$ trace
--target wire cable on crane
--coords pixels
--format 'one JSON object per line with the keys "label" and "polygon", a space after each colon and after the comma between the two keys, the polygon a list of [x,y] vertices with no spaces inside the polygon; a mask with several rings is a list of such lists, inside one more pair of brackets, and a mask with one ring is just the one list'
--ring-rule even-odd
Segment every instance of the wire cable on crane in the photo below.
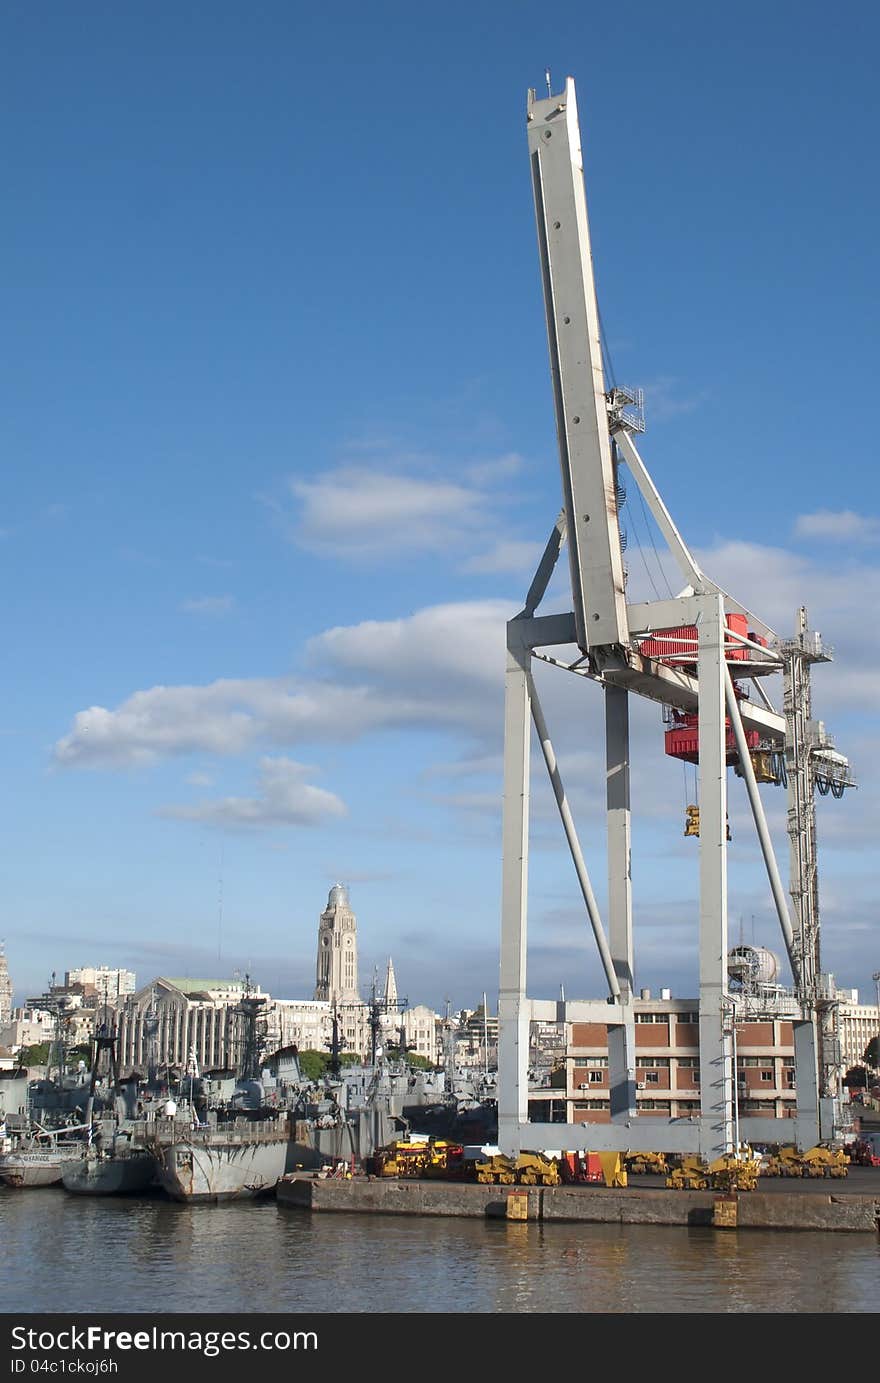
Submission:
{"label": "wire cable on crane", "polygon": [[597,297],[596,301],[600,332],[600,347],[602,352],[604,369],[612,388],[616,387],[617,382],[601,311]]}
{"label": "wire cable on crane", "polygon": [[639,536],[638,530],[635,523],[636,517],[635,511],[630,509],[632,533],[650,585],[657,600],[662,599],[661,593],[648,564],[645,551]]}
{"label": "wire cable on crane", "polygon": [[662,598],[658,587],[653,577],[647,562],[646,556],[637,532],[633,524],[633,534],[635,538],[637,548],[643,564],[649,582],[653,590],[655,597],[659,600]]}
{"label": "wire cable on crane", "polygon": [[[600,347],[602,352],[604,369],[612,388],[616,388],[617,381],[603,318],[597,295],[596,303],[600,332]],[[648,513],[641,490],[637,485],[637,490],[647,532],[662,580],[670,597],[674,595],[657,549]],[[646,556],[637,533],[634,528],[634,537],[650,584],[658,601],[662,598],[660,591],[649,569]],[[630,512],[635,520],[635,514],[631,507]]]}
{"label": "wire cable on crane", "polygon": [[648,513],[640,487],[637,486],[638,494],[640,503],[652,549],[665,586],[670,597],[675,596],[664,567],[659,555],[655,541]]}

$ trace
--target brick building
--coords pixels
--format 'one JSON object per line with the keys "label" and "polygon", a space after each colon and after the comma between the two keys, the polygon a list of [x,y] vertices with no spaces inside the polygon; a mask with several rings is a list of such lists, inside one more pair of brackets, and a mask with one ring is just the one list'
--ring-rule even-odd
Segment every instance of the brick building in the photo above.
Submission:
{"label": "brick building", "polygon": [[[635,1000],[636,1085],[638,1113],[666,1119],[699,1115],[700,1085],[698,1005],[696,1000],[664,998]],[[795,1103],[793,1029],[790,1016],[773,1014],[736,1023],[738,1105],[740,1115],[774,1118],[793,1116]],[[607,1025],[572,1023],[566,1025],[566,1118],[571,1123],[610,1122]]]}

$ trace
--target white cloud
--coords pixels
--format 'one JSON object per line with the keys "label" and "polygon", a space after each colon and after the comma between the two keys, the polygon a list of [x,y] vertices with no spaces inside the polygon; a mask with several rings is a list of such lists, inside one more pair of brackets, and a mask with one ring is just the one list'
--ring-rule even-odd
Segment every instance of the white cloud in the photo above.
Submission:
{"label": "white cloud", "polygon": [[221,616],[231,612],[235,608],[236,602],[235,598],[229,594],[222,596],[209,596],[188,599],[182,602],[180,608],[185,613],[214,616]]}
{"label": "white cloud", "polygon": [[466,730],[473,734],[495,734],[500,725],[505,623],[515,609],[501,600],[431,606],[406,618],[333,628],[311,641],[306,649],[311,664],[321,668],[322,678],[221,679],[205,686],[158,686],[134,693],[114,710],[96,705],[75,715],[72,730],[55,744],[54,761],[59,766],[120,768],[190,753],[238,754],[259,743],[281,746],[302,742],[354,740],[371,731],[409,726]]}
{"label": "white cloud", "polygon": [[181,686],[171,687],[159,686],[132,694],[116,711],[96,705],[75,714],[72,731],[56,743],[53,758],[58,765],[119,767],[146,763],[169,755],[202,751],[217,754],[237,753],[249,746],[253,739],[253,713],[250,703],[262,684],[221,680],[205,687]]}
{"label": "white cloud", "polygon": [[389,717],[407,711],[402,703],[387,709],[376,703],[368,688],[341,688],[328,683],[299,683],[294,679],[222,679],[204,686],[156,687],[135,693],[113,711],[96,705],[75,715],[72,731],[55,744],[54,761],[62,766],[121,767],[148,763],[166,757],[191,753],[237,754],[261,741],[278,744],[320,739],[346,740],[389,721]]}
{"label": "white cloud", "polygon": [[439,550],[457,542],[481,525],[485,496],[479,491],[451,482],[383,472],[348,466],[306,481],[292,480],[289,489],[301,505],[295,537],[298,542],[329,557],[364,558],[405,550]]}
{"label": "white cloud", "polygon": [[829,668],[818,667],[813,678],[816,715],[835,707],[875,711],[880,698],[880,646],[866,637],[864,611],[880,608],[880,566],[863,561],[817,560],[814,555],[796,554],[784,549],[743,542],[720,542],[715,548],[697,553],[702,568],[733,595],[785,637],[793,633],[796,611],[805,604],[811,629],[818,630],[834,654],[834,662]]}
{"label": "white cloud", "polygon": [[159,814],[168,817],[230,827],[270,827],[290,825],[313,826],[330,817],[346,815],[346,805],[334,793],[307,783],[304,776],[314,770],[287,758],[262,757],[259,766],[258,794],[253,797],[228,797],[191,806],[165,806]]}
{"label": "white cloud", "polygon": [[[497,599],[430,606],[395,620],[373,620],[326,630],[305,646],[306,669],[301,675],[281,678],[222,679],[202,686],[158,686],[135,692],[115,708],[95,706],[77,713],[70,731],[55,745],[54,760],[57,766],[119,768],[187,754],[234,755],[258,747],[270,750],[317,742],[351,743],[372,733],[410,728],[458,735],[459,766],[451,765],[448,774],[466,778],[474,761],[497,753],[502,733],[504,626],[518,606]],[[864,608],[880,607],[880,566],[817,561],[815,556],[757,544],[722,542],[698,555],[705,570],[784,635],[791,631],[797,607],[806,602],[811,622],[835,649],[835,663],[815,670],[814,708],[847,753],[850,728],[834,722],[843,712],[874,712],[880,698],[880,649],[868,641],[852,592],[858,589]],[[541,692],[558,750],[583,748],[602,698],[590,696],[579,679],[548,673],[554,680]],[[864,782],[874,755],[863,755],[857,767]],[[651,741],[660,733],[652,720],[645,733]],[[779,688],[767,688],[780,701]]]}
{"label": "white cloud", "polygon": [[455,694],[454,678],[465,697],[472,689],[483,695],[487,683],[500,683],[504,665],[505,624],[517,607],[501,599],[443,604],[425,608],[408,617],[386,621],[365,621],[357,625],[332,628],[309,642],[307,649],[310,660],[324,665],[328,658],[336,670],[369,674],[383,685],[413,687],[432,701],[445,701],[451,692]]}
{"label": "white cloud", "polygon": [[498,539],[489,550],[468,559],[462,563],[461,570],[468,573],[485,574],[511,573],[520,575],[533,572],[543,551],[543,545],[536,542]]}
{"label": "white cloud", "polygon": [[880,541],[880,519],[850,511],[819,510],[812,513],[799,515],[796,520],[794,531],[797,537],[871,544]]}

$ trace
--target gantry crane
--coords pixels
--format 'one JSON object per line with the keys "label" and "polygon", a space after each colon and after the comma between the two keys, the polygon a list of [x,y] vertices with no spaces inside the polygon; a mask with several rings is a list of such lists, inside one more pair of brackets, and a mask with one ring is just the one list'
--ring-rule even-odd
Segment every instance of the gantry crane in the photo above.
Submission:
{"label": "gantry crane", "polygon": [[[798,1124],[784,1135],[811,1147],[820,1137],[820,1094],[830,1094],[833,995],[825,992],[820,964],[814,789],[839,793],[853,782],[848,764],[812,717],[809,682],[811,664],[829,658],[802,611],[796,638],[785,641],[702,571],[675,525],[637,449],[635,438],[644,428],[639,391],[606,387],[591,251],[574,80],[568,77],[563,93],[540,99],[528,92],[527,124],[564,503],[520,613],[507,625],[499,1052],[499,1142],[505,1154],[558,1146],[613,1151],[638,1146],[716,1157],[734,1147],[733,1011],[727,976],[727,765],[744,779],[800,1006],[794,1027]],[[629,694],[656,700],[671,719],[666,751],[699,764],[699,982],[700,1116],[696,1125],[650,1117],[650,1133],[637,1134],[632,913]],[[529,835],[529,764],[532,721],[537,732],[608,986],[606,1001],[535,1001],[527,997],[527,886]],[[598,684],[604,695],[608,887],[607,928],[603,925],[532,672],[535,657]],[[527,1075],[530,1021],[594,1022],[608,1026],[611,1124],[569,1125],[529,1123]],[[679,596],[643,603],[628,600],[619,518],[625,464],[681,572],[684,588]],[[787,781],[792,909],[782,883],[758,787],[760,781]],[[537,614],[563,545],[568,549],[572,609],[560,615]],[[739,1119],[738,1136],[753,1141],[779,1141],[778,1120]],[[784,677],[783,711],[776,711],[762,684],[775,673]]]}

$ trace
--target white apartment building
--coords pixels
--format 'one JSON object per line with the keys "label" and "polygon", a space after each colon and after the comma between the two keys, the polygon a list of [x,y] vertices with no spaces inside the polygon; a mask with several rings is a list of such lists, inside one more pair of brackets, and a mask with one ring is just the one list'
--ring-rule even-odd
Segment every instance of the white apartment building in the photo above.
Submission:
{"label": "white apartment building", "polygon": [[47,1011],[35,1008],[18,1008],[13,1010],[10,1019],[0,1027],[0,1044],[16,1053],[23,1047],[28,1047],[51,1041],[54,1035],[55,1021],[53,1015]]}
{"label": "white apartment building", "polygon": [[837,990],[840,1001],[838,1009],[838,1027],[841,1051],[841,1074],[854,1067],[863,1064],[863,1054],[872,1038],[880,1034],[880,1008],[875,1004],[858,1004],[858,990]]}
{"label": "white apartment building", "polygon": [[94,989],[100,999],[114,1002],[116,998],[133,994],[136,988],[136,973],[129,970],[102,965],[97,967],[79,967],[65,972],[65,986],[69,987],[75,984],[80,984],[86,989]]}

